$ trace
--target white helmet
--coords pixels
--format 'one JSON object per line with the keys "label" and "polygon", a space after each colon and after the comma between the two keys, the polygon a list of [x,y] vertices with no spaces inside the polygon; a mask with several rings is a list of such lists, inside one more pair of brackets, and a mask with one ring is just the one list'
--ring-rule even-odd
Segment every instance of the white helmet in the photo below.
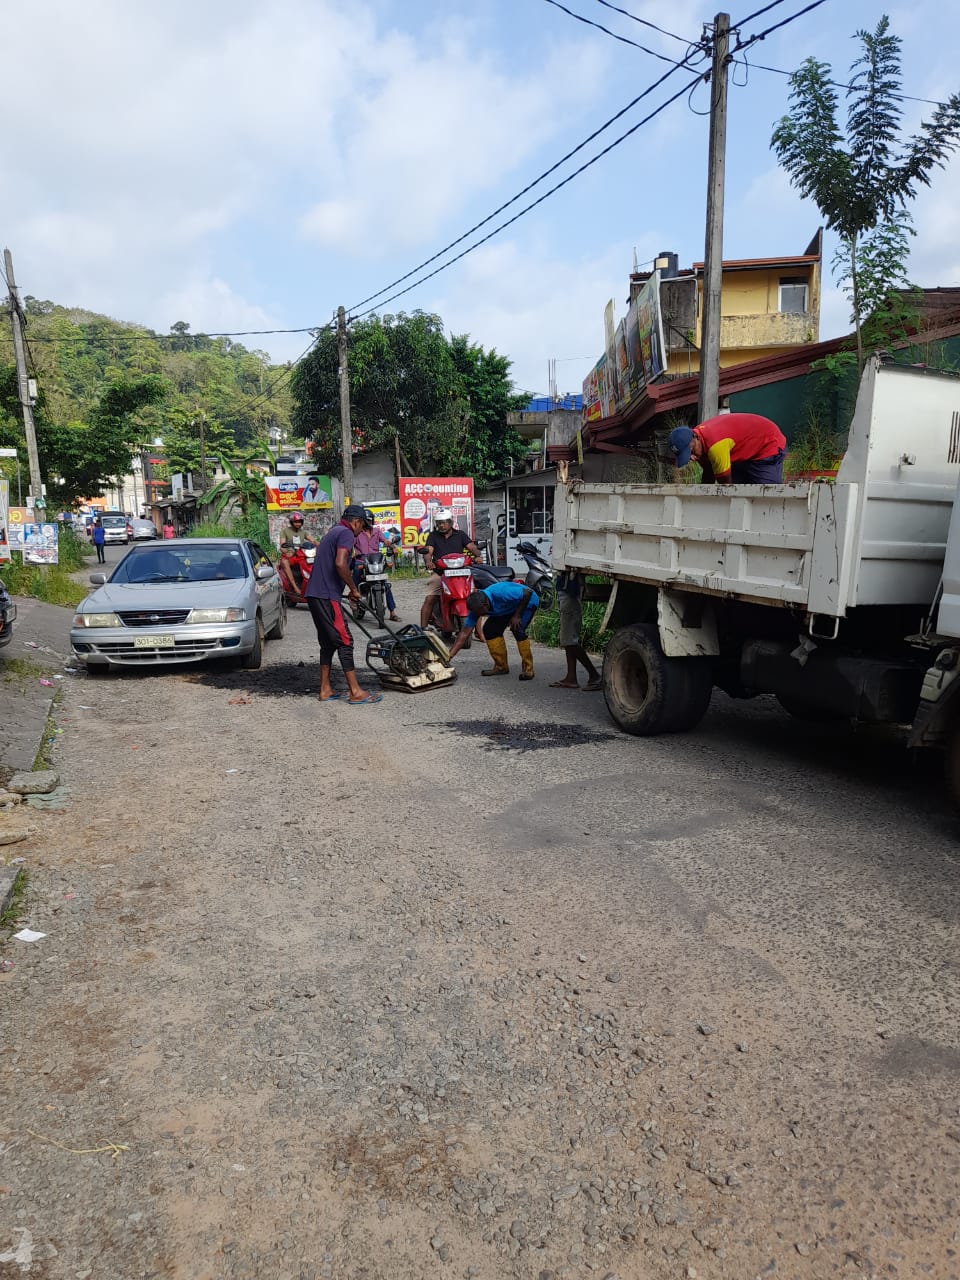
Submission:
{"label": "white helmet", "polygon": [[438,523],[442,521],[448,521],[453,522],[453,513],[451,509],[446,507],[439,507],[434,514],[434,522]]}

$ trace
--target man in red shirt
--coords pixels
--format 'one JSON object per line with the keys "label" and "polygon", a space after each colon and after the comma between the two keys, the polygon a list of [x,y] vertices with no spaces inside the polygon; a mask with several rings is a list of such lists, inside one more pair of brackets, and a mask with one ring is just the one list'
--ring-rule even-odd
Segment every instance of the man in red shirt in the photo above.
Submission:
{"label": "man in red shirt", "polygon": [[668,441],[678,469],[686,466],[692,458],[699,462],[703,470],[703,483],[746,483],[751,484],[782,483],[786,438],[773,421],[762,416],[748,413],[728,413],[708,419],[694,428],[678,427],[669,434]]}

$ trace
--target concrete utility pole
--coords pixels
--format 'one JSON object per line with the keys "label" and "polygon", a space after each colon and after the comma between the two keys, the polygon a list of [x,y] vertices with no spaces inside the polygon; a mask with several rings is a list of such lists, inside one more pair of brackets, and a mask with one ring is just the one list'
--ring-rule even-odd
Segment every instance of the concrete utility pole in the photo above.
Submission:
{"label": "concrete utility pole", "polygon": [[715,16],[713,31],[713,57],[710,83],[711,101],[706,224],[698,405],[698,422],[717,415],[719,392],[722,264],[726,132],[730,17],[724,12]]}
{"label": "concrete utility pole", "polygon": [[22,326],[23,314],[15,282],[12,256],[9,249],[4,249],[5,274],[9,291],[9,300],[19,395],[22,410],[27,448],[30,483],[29,493],[34,497],[34,505],[41,509],[45,506],[42,487],[40,469],[25,353]]}
{"label": "concrete utility pole", "polygon": [[350,410],[350,395],[346,319],[344,306],[339,306],[337,314],[337,326],[342,442],[342,464],[344,489],[347,500],[351,500],[353,495],[352,437]]}

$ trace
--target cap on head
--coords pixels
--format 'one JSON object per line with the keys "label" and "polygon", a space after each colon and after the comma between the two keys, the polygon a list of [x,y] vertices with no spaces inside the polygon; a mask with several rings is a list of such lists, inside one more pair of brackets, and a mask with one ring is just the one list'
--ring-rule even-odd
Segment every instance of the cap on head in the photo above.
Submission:
{"label": "cap on head", "polygon": [[683,468],[690,462],[693,433],[692,428],[680,426],[671,431],[668,437],[668,445],[674,456],[675,464],[678,468]]}
{"label": "cap on head", "polygon": [[341,519],[349,521],[352,520],[364,520],[364,509],[362,505],[356,504],[349,504],[344,508]]}
{"label": "cap on head", "polygon": [[446,521],[453,522],[453,513],[451,509],[446,507],[439,507],[434,514],[434,519],[435,523],[438,523]]}

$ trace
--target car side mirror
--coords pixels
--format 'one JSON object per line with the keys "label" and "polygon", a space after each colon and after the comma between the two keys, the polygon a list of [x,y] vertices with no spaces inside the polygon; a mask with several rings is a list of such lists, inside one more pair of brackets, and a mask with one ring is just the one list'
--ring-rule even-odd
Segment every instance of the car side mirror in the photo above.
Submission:
{"label": "car side mirror", "polygon": [[96,586],[100,586],[105,584],[107,580],[106,574],[102,572],[98,572],[90,575],[90,583]]}
{"label": "car side mirror", "polygon": [[255,575],[258,580],[264,580],[274,575],[275,571],[274,566],[267,564],[261,564],[256,567]]}

